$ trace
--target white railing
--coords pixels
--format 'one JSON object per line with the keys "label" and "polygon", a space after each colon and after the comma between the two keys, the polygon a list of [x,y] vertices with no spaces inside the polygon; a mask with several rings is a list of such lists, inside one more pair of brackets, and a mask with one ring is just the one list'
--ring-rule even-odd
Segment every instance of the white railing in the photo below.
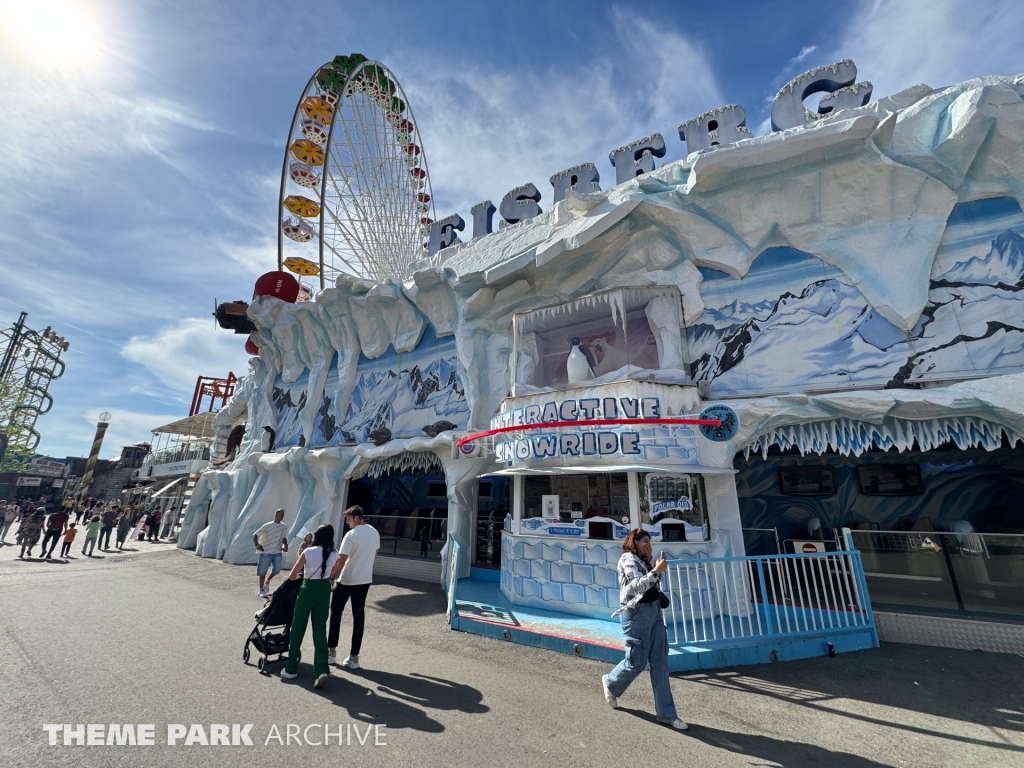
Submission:
{"label": "white railing", "polygon": [[752,638],[784,637],[861,630],[876,631],[859,552],[854,551],[825,553],[672,560],[661,586],[672,603],[663,613],[673,646]]}

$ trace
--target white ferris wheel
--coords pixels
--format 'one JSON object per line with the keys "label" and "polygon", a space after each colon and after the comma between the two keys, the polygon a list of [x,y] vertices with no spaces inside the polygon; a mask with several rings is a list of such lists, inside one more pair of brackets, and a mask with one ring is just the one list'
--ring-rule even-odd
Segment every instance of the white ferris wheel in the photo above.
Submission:
{"label": "white ferris wheel", "polygon": [[285,267],[302,275],[319,275],[320,289],[332,285],[340,272],[377,281],[404,278],[409,262],[425,257],[424,240],[434,219],[434,208],[426,158],[413,113],[401,85],[388,68],[359,54],[338,57],[318,70],[309,81],[294,114],[285,155],[280,192],[281,221],[278,236],[278,269]]}

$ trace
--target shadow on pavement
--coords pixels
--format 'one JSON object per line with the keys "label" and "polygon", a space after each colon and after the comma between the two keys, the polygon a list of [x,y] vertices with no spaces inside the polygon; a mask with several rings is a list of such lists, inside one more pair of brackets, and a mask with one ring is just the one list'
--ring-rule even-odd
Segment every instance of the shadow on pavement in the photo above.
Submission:
{"label": "shadow on pavement", "polygon": [[411,703],[436,709],[460,711],[473,714],[482,714],[490,711],[489,707],[482,704],[482,693],[473,687],[415,673],[404,675],[376,670],[360,669],[346,674],[365,679],[378,685],[378,689],[384,693]]}
{"label": "shadow on pavement", "polygon": [[362,722],[384,725],[388,729],[408,729],[431,733],[442,733],[446,728],[439,722],[431,718],[423,711],[400,700],[381,695],[361,685],[346,674],[332,674],[326,686],[320,689],[312,688],[313,674],[312,664],[299,663],[299,679],[292,681],[282,679],[281,683],[307,685],[312,693],[347,711],[349,718]]}
{"label": "shadow on pavement", "polygon": [[393,595],[376,602],[376,607],[389,613],[412,617],[423,617],[431,615],[443,615],[447,609],[439,590],[439,598],[433,601],[428,594],[407,594]]}
{"label": "shadow on pavement", "polygon": [[446,602],[444,594],[438,584],[411,581],[392,577],[382,579],[378,582],[405,590],[404,594],[392,595],[377,601],[372,600],[373,592],[370,592],[370,604],[384,611],[410,617],[420,617],[444,614],[446,610]]}
{"label": "shadow on pavement", "polygon": [[848,753],[832,751],[818,746],[757,735],[732,733],[717,729],[691,725],[685,734],[708,745],[760,760],[768,761],[784,768],[812,765],[822,765],[831,768],[881,768],[892,764],[879,762]]}
{"label": "shadow on pavement", "polygon": [[[949,725],[900,722],[899,713],[904,711],[997,729],[1024,732],[1024,720],[1017,681],[1024,679],[1024,658],[1008,654],[995,654],[919,646],[888,644],[881,648],[832,658],[822,658],[780,664],[672,675],[677,679],[764,696],[844,718],[852,729],[863,723],[891,727],[912,733],[1024,754],[1024,748],[1000,739],[993,731],[991,738],[977,738],[961,733],[950,732]],[[822,665],[828,665],[828,674],[822,674]]]}

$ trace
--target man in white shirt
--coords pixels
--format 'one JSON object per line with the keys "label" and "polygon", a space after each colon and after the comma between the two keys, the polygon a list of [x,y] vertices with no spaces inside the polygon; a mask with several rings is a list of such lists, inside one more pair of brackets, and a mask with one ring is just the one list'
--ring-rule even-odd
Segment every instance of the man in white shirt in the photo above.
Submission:
{"label": "man in white shirt", "polygon": [[354,670],[360,668],[359,657],[365,622],[365,602],[372,580],[375,556],[380,544],[380,538],[376,529],[365,522],[363,509],[357,505],[345,511],[345,521],[351,529],[345,536],[340,547],[340,559],[334,570],[339,574],[333,588],[328,643],[328,663],[336,663],[336,650],[339,638],[341,617],[348,599],[352,599],[353,632],[349,656],[343,662],[343,666]]}
{"label": "man in white shirt", "polygon": [[[283,562],[283,553],[288,551],[287,541],[288,535],[288,527],[283,522],[285,511],[279,508],[275,513],[273,522],[269,522],[260,527],[253,535],[253,542],[258,553],[257,572],[259,579],[259,588],[258,597],[268,597],[271,579],[280,572]],[[271,570],[271,575],[267,577],[267,569]]]}

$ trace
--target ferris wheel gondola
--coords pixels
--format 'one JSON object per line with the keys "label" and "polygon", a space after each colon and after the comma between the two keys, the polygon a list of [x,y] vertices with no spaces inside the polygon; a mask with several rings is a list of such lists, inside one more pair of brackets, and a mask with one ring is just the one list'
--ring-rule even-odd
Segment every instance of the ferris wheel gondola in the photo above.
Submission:
{"label": "ferris wheel gondola", "polygon": [[[292,254],[318,262],[320,287],[327,287],[342,273],[373,280],[404,279],[409,262],[423,257],[423,241],[435,216],[427,164],[416,122],[403,89],[389,68],[358,54],[337,57],[314,73],[299,101],[292,122],[281,180],[278,267]],[[319,258],[314,258],[307,243],[316,240]]]}

